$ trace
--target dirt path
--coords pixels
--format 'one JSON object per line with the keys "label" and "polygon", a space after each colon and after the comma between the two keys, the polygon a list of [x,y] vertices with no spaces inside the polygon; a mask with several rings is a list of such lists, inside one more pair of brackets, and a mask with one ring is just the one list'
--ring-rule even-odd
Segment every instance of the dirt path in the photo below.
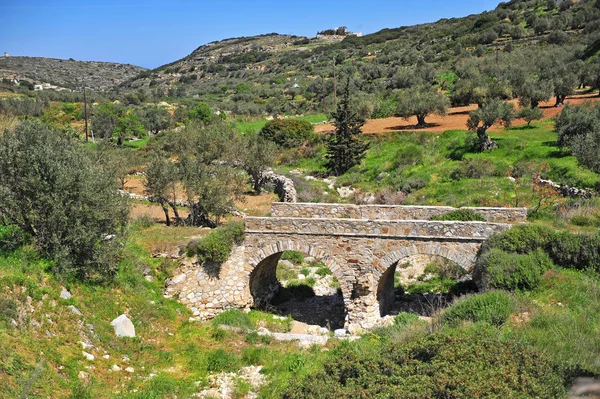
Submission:
{"label": "dirt path", "polygon": [[[466,125],[470,112],[476,109],[478,105],[469,105],[471,106],[456,107],[450,108],[446,116],[431,115],[426,119],[430,126],[419,130],[435,133],[442,133],[448,130],[462,130],[466,129]],[[412,117],[407,120],[403,118],[394,117],[379,119],[371,119],[366,122],[362,129],[363,133],[370,134],[374,134],[395,131],[412,131],[417,130],[415,126],[417,122],[416,117]],[[591,94],[579,94],[568,97],[565,102],[575,105],[580,104],[586,100],[600,101],[600,99],[595,92]],[[555,99],[540,104],[546,118],[555,117],[563,108],[554,107]],[[333,131],[334,127],[330,124],[320,125],[315,127],[315,132],[328,132]],[[512,124],[517,125],[525,123],[523,119],[516,119]],[[491,131],[503,129],[500,127],[493,127]],[[518,100],[511,101],[517,106]]]}

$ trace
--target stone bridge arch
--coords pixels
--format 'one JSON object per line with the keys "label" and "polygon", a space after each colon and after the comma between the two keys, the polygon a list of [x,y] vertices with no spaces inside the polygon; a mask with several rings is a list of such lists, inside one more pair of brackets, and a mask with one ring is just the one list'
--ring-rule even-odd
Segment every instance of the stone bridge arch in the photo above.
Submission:
{"label": "stone bridge arch", "polygon": [[397,266],[403,260],[416,255],[426,255],[444,258],[458,265],[469,273],[473,270],[478,253],[481,246],[481,242],[426,241],[428,242],[413,242],[387,254],[374,266],[374,275],[378,278],[377,291],[376,295],[379,308],[380,315],[383,316],[387,313],[395,298],[394,285],[394,277]]}
{"label": "stone bridge arch", "polygon": [[353,269],[344,268],[337,258],[331,255],[325,247],[307,244],[304,240],[287,239],[267,242],[263,240],[263,247],[247,248],[246,258],[249,275],[249,289],[255,307],[260,307],[269,302],[275,294],[279,287],[279,283],[276,276],[276,271],[279,260],[284,251],[297,251],[320,260],[329,269],[339,282],[346,309],[351,298],[355,276]]}

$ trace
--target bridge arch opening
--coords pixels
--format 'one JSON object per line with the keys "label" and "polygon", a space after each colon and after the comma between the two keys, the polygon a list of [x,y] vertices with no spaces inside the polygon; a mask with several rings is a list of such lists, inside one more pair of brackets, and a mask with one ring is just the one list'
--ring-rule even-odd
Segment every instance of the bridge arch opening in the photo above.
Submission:
{"label": "bridge arch opening", "polygon": [[311,326],[318,326],[331,330],[344,327],[346,315],[343,291],[335,272],[336,268],[329,259],[319,258],[303,251],[289,250],[274,252],[257,263],[250,275],[249,286],[255,308],[283,316],[290,316],[293,320]]}
{"label": "bridge arch opening", "polygon": [[463,266],[448,258],[439,255],[423,254],[415,254],[403,257],[391,264],[381,275],[377,289],[377,299],[379,306],[380,316],[393,315],[402,312],[410,312],[425,316],[430,316],[438,309],[447,305],[455,296],[476,290],[475,286],[468,278],[468,273]]}

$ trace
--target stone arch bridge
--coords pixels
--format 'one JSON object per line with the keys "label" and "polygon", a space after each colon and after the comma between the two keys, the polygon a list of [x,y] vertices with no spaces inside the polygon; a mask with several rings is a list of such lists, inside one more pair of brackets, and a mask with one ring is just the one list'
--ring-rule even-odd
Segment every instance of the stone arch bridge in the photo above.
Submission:
{"label": "stone arch bridge", "polygon": [[346,312],[345,325],[351,332],[372,327],[394,301],[394,274],[397,264],[405,258],[420,254],[440,256],[454,262],[468,271],[472,270],[482,242],[492,234],[510,229],[511,224],[525,222],[527,212],[525,208],[469,208],[486,217],[486,222],[431,221],[431,217],[444,214],[455,209],[450,207],[356,205],[328,204],[274,203],[270,217],[245,217],[245,240],[236,247],[227,261],[220,265],[200,264],[189,261],[183,263],[166,287],[166,295],[176,297],[188,306],[198,319],[208,319],[228,308],[260,307],[268,303],[280,287],[275,272],[282,252],[288,250],[299,251],[319,259],[329,268],[340,283]]}

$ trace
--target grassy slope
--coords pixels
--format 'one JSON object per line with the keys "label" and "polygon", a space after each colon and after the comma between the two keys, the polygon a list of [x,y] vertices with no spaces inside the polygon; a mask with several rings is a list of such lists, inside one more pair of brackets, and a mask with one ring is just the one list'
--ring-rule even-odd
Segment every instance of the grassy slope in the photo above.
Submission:
{"label": "grassy slope", "polygon": [[[152,239],[161,232],[164,241],[165,227],[154,226],[147,229],[134,228],[125,249],[120,270],[113,284],[99,284],[59,281],[48,272],[50,264],[37,258],[33,250],[25,248],[9,254],[0,254],[0,298],[18,302],[22,316],[20,320],[8,307],[0,310],[0,390],[2,397],[15,398],[27,390],[30,398],[44,397],[67,398],[73,391],[81,397],[107,398],[162,397],[189,397],[206,385],[208,374],[223,371],[237,371],[242,365],[261,364],[267,368],[267,373],[289,378],[289,369],[299,355],[293,344],[246,342],[243,334],[217,330],[209,323],[187,322],[190,313],[183,305],[162,296],[162,287],[173,266],[172,261],[152,258],[149,251],[155,244]],[[122,313],[127,313],[135,324],[137,337],[132,339],[115,338],[110,321]],[[285,329],[289,321],[276,324],[270,316],[254,311],[251,316],[253,325],[265,325],[275,330]],[[84,334],[96,347],[85,350],[96,357],[90,362],[83,357],[81,344]],[[178,242],[186,232],[173,227],[171,243]],[[59,297],[63,283],[74,296],[66,301]],[[230,354],[224,363],[214,356],[220,348]],[[143,272],[147,267],[155,278],[154,282],[146,281]],[[80,317],[67,308],[72,304],[84,314]],[[9,318],[18,318],[19,326],[14,328]],[[114,372],[110,370],[115,363],[124,371]],[[125,367],[134,367],[134,373],[124,372]],[[88,329],[87,324],[93,325],[93,333]],[[122,361],[125,355],[130,361]]]}

